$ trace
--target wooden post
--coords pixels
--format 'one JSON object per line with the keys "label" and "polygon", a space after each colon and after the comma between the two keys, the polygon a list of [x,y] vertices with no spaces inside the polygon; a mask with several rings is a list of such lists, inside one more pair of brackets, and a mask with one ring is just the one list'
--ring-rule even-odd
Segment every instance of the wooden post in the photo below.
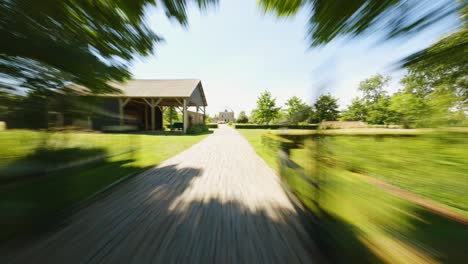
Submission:
{"label": "wooden post", "polygon": [[174,113],[175,110],[173,106],[170,106],[169,109],[169,125],[170,131],[172,131],[173,125],[173,121],[172,117]]}
{"label": "wooden post", "polygon": [[145,105],[145,130],[148,130],[149,129],[148,118],[148,105]]}
{"label": "wooden post", "polygon": [[186,133],[188,128],[188,122],[187,105],[187,99],[184,99],[183,102],[183,132]]}
{"label": "wooden post", "polygon": [[124,124],[124,108],[123,99],[121,98],[117,99],[119,100],[119,112],[120,126],[123,126]]}
{"label": "wooden post", "polygon": [[206,108],[207,107],[203,106],[203,122],[205,125],[206,121]]}
{"label": "wooden post", "polygon": [[155,112],[154,99],[151,99],[151,130],[155,131]]}

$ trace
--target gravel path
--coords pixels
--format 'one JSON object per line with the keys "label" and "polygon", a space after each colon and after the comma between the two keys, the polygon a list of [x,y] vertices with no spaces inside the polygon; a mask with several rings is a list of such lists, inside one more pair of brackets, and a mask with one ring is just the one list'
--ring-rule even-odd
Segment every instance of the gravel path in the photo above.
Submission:
{"label": "gravel path", "polygon": [[228,126],[222,126],[213,134],[187,150],[119,186],[106,196],[72,216],[63,226],[48,234],[3,260],[0,255],[0,263],[200,263],[312,263],[312,242],[305,236],[291,203],[282,189],[277,177],[239,133]]}

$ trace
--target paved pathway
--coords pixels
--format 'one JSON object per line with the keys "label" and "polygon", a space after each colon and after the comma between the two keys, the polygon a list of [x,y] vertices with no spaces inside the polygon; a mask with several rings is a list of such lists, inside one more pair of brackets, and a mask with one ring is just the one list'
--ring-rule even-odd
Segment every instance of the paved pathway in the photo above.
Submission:
{"label": "paved pathway", "polygon": [[71,217],[64,226],[42,238],[13,256],[12,263],[196,263],[313,263],[312,242],[305,237],[292,206],[274,173],[254,151],[247,141],[235,130],[227,126],[222,126],[216,132],[186,151],[164,162],[159,166],[144,173],[123,184],[106,196]]}

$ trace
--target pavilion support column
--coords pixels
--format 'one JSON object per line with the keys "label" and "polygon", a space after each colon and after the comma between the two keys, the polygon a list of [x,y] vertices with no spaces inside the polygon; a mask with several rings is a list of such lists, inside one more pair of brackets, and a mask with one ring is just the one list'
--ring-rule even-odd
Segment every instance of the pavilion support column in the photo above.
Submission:
{"label": "pavilion support column", "polygon": [[119,114],[120,126],[123,126],[124,124],[124,117],[123,115],[124,109],[122,100],[124,100],[120,98],[118,99],[119,103]]}
{"label": "pavilion support column", "polygon": [[206,121],[206,108],[207,107],[203,106],[203,122],[205,125]]}
{"label": "pavilion support column", "polygon": [[148,114],[148,105],[145,105],[145,129],[146,131],[149,130]]}
{"label": "pavilion support column", "polygon": [[173,128],[173,119],[174,111],[176,111],[175,107],[170,107],[170,129],[172,132]]}
{"label": "pavilion support column", "polygon": [[183,132],[186,133],[188,128],[188,122],[187,105],[187,99],[184,99],[183,102]]}
{"label": "pavilion support column", "polygon": [[124,124],[124,108],[126,104],[130,101],[130,98],[125,99],[121,98],[118,99],[119,103],[119,112],[120,126],[123,126]]}
{"label": "pavilion support column", "polygon": [[151,99],[151,130],[155,131],[155,110],[154,99]]}

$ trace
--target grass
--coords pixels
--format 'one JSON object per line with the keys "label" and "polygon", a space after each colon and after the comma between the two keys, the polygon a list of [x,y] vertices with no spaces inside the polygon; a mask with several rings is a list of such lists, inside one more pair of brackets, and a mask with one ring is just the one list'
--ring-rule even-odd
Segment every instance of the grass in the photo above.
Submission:
{"label": "grass", "polygon": [[[468,229],[464,225],[433,213],[423,208],[392,195],[381,189],[368,183],[359,173],[363,173],[381,179],[443,204],[453,210],[466,213],[467,173],[468,164],[467,141],[463,135],[451,136],[432,135],[427,137],[395,137],[383,138],[342,136],[328,137],[321,144],[321,163],[316,163],[316,155],[314,142],[305,142],[306,148],[291,150],[291,159],[301,166],[309,177],[321,183],[321,192],[317,191],[303,180],[293,169],[282,169],[282,177],[305,205],[319,217],[321,224],[315,233],[324,250],[335,262],[342,263],[464,263],[467,257],[465,247],[468,243]],[[275,153],[261,145],[260,136],[268,130],[240,131],[270,166],[278,171]]]}
{"label": "grass", "polygon": [[241,133],[253,147],[258,155],[263,158],[266,163],[277,172],[279,171],[278,163],[276,155],[272,150],[262,144],[261,135],[270,131],[271,130],[265,129],[237,129],[237,131]]}
{"label": "grass", "polygon": [[[141,171],[150,166],[156,165],[162,161],[188,148],[203,139],[207,135],[170,135],[166,136],[119,134],[67,133],[49,133],[19,130],[0,131],[0,140],[2,147],[0,151],[0,180],[4,180],[0,187],[0,241],[54,220],[58,212],[75,204],[85,199],[111,183],[116,181],[127,175]],[[53,172],[46,172],[46,168],[59,162],[64,163],[90,157],[90,155],[104,156],[105,158],[83,166],[73,167]],[[12,171],[14,178],[7,173]]]}

